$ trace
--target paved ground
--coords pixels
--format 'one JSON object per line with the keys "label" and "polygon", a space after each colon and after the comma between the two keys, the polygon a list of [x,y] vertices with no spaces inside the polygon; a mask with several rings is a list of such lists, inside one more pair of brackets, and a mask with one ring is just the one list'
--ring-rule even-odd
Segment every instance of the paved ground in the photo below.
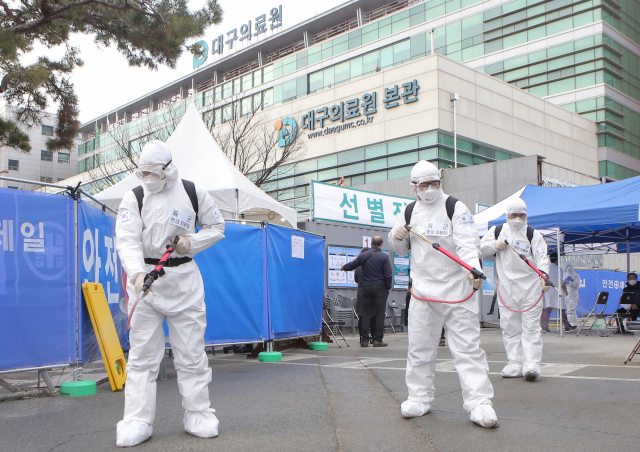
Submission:
{"label": "paved ground", "polygon": [[[623,361],[636,339],[630,336],[563,338],[545,334],[543,377],[533,383],[518,379],[502,379],[498,373],[506,362],[499,330],[487,329],[482,331],[482,344],[488,355],[495,392],[494,404],[499,420],[498,429],[486,430],[471,423],[462,406],[459,384],[447,346],[440,349],[436,381],[437,393],[432,412],[421,418],[406,421],[400,417],[399,405],[406,397],[404,374],[407,336],[401,333],[387,335],[388,348],[360,348],[356,338],[348,337],[352,347],[339,349],[333,344],[328,352],[297,350],[286,352],[282,363],[259,363],[239,355],[217,355],[210,359],[214,377],[211,387],[211,396],[220,421],[220,437],[208,440],[190,437],[182,429],[182,411],[173,366],[168,367],[168,380],[158,383],[158,406],[153,438],[135,449],[141,451],[345,451],[503,451],[562,450],[566,451],[637,450],[640,444],[637,422],[640,417],[640,355],[625,367]],[[115,450],[115,425],[122,415],[123,392],[112,393],[108,384],[101,384],[97,395],[83,398],[45,398],[0,403],[0,451],[98,451]]]}

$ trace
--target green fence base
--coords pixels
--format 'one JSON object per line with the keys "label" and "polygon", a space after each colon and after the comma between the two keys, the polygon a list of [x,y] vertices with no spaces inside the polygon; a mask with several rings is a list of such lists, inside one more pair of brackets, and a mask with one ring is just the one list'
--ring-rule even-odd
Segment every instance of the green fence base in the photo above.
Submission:
{"label": "green fence base", "polygon": [[280,352],[262,352],[258,354],[259,362],[278,362],[282,361],[282,353]]}
{"label": "green fence base", "polygon": [[81,381],[75,381],[65,382],[60,385],[60,394],[63,396],[77,397],[84,396],[93,395],[97,393],[97,389],[96,382],[91,380],[83,380]]}
{"label": "green fence base", "polygon": [[311,342],[308,347],[312,350],[320,351],[324,351],[329,350],[329,346],[328,343],[324,342]]}

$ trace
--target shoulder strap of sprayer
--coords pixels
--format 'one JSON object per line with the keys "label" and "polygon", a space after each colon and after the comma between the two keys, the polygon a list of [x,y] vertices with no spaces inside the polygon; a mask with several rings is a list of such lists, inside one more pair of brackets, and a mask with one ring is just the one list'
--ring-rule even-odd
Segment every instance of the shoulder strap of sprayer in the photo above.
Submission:
{"label": "shoulder strap of sprayer", "polygon": [[[199,209],[199,205],[196,192],[195,185],[193,182],[183,179],[182,180],[183,186],[191,202],[193,208],[195,212],[197,219]],[[142,210],[144,195],[144,191],[142,186],[137,186],[132,190],[136,198],[140,214]]]}
{"label": "shoulder strap of sprayer", "polygon": [[[449,219],[452,220],[453,215],[455,210],[455,205],[458,201],[458,199],[450,195],[445,202],[446,211]],[[413,203],[408,204],[405,210],[405,224],[410,225],[412,215],[416,202],[416,201],[411,202]]]}
{"label": "shoulder strap of sprayer", "polygon": [[[535,230],[535,229],[530,226],[528,226],[526,236],[527,234],[527,238],[529,241],[531,245],[533,237]],[[502,225],[500,225],[496,226],[495,233],[495,239],[497,240],[501,232],[504,225],[503,223]]]}

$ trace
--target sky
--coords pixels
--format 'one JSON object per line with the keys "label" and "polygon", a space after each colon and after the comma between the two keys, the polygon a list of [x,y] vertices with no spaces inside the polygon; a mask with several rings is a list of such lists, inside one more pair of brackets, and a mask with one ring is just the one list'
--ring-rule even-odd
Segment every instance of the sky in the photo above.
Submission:
{"label": "sky", "polygon": [[[156,71],[145,68],[129,67],[124,57],[113,48],[99,48],[90,36],[73,36],[70,44],[80,48],[85,65],[72,73],[72,81],[79,99],[81,123],[86,123],[135,99],[193,72],[193,55],[186,51],[178,61],[175,69],[161,67]],[[320,2],[307,2],[299,0],[219,0],[224,12],[222,23],[208,28],[203,39],[210,45],[214,38],[235,28],[239,29],[242,24],[260,15],[266,14],[268,19],[270,9],[282,5],[284,30],[345,2],[347,0],[324,0]],[[195,11],[204,3],[200,0],[189,0],[189,7]],[[206,64],[214,60],[210,54]],[[55,112],[55,107],[47,110]]]}

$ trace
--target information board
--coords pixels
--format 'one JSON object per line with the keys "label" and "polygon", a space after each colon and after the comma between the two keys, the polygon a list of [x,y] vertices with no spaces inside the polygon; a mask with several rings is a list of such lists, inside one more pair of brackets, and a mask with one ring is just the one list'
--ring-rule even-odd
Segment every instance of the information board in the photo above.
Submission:
{"label": "information board", "polygon": [[358,288],[354,278],[354,272],[345,272],[340,269],[345,264],[354,260],[361,253],[361,248],[356,248],[333,246],[328,246],[328,257],[327,261],[328,267],[328,287],[347,287]]}
{"label": "information board", "polygon": [[406,290],[408,289],[409,281],[410,254],[400,255],[394,253],[394,260],[393,264],[394,270],[394,277],[393,288]]}

